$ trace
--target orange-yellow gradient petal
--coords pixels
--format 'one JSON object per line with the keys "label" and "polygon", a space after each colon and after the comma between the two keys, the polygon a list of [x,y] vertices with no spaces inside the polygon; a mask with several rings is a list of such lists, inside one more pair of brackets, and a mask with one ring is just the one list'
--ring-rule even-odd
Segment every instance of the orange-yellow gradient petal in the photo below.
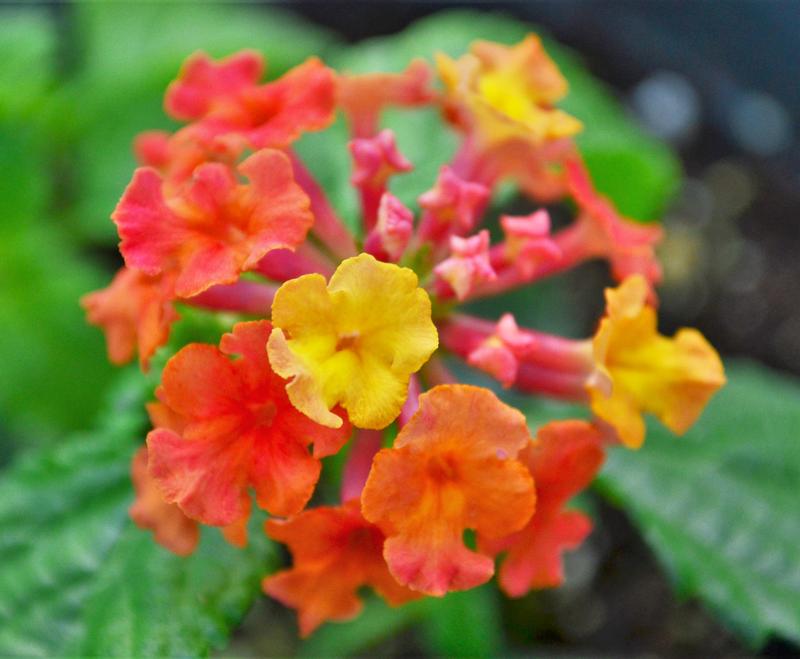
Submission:
{"label": "orange-yellow gradient petal", "polygon": [[566,94],[568,86],[555,64],[546,53],[538,37],[530,34],[526,39],[512,47],[480,41],[473,44],[469,53],[456,60],[440,54],[437,58],[439,73],[446,89],[445,110],[448,117],[467,132],[475,131],[478,140],[486,144],[496,144],[517,138],[538,145],[546,141],[572,136],[581,130],[582,123],[552,105]]}
{"label": "orange-yellow gradient petal", "polygon": [[535,508],[534,484],[528,470],[517,458],[517,454],[531,441],[524,417],[520,412],[504,404],[488,389],[464,385],[441,385],[420,396],[418,411],[399,433],[393,448],[381,450],[376,456],[362,496],[362,508],[365,518],[379,526],[387,536],[384,552],[390,571],[400,583],[423,593],[440,596],[449,591],[469,589],[488,581],[494,572],[493,559],[466,548],[463,541],[464,529],[473,529],[489,537],[502,537],[522,528],[528,521]]}
{"label": "orange-yellow gradient petal", "polygon": [[644,412],[652,413],[673,432],[681,435],[695,422],[711,397],[725,382],[723,365],[716,351],[697,330],[683,328],[672,339],[659,334],[655,309],[646,304],[649,287],[643,276],[636,275],[628,278],[616,289],[606,289],[607,313],[593,339],[595,371],[586,383],[593,412],[615,428],[622,443],[631,448],[638,448],[643,443],[645,435]]}
{"label": "orange-yellow gradient petal", "polygon": [[338,403],[345,409],[354,426],[379,430],[397,418],[406,397],[409,377],[425,363],[438,346],[438,335],[431,318],[431,304],[427,293],[418,286],[417,276],[409,269],[378,261],[370,255],[363,254],[342,261],[327,285],[321,275],[306,275],[284,283],[275,295],[272,308],[273,331],[267,344],[272,369],[282,377],[291,379],[286,391],[295,407],[319,423],[338,428],[343,419],[330,411]]}
{"label": "orange-yellow gradient petal", "polygon": [[294,566],[262,580],[264,591],[287,606],[297,609],[301,636],[306,637],[325,621],[343,621],[357,617],[363,605],[357,591],[364,586],[371,586],[393,607],[419,597],[416,593],[398,584],[389,572],[382,554],[384,535],[376,526],[368,522],[362,517],[357,499],[336,507],[321,507],[307,510],[285,521],[272,519],[265,523],[266,534],[273,539],[287,544],[294,558]]}

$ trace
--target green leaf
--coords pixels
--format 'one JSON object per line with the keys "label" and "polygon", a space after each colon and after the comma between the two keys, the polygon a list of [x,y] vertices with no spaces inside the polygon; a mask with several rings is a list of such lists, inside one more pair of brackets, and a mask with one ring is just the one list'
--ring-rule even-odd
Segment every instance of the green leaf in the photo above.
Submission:
{"label": "green leaf", "polygon": [[570,91],[560,106],[584,122],[584,130],[576,139],[598,190],[612,198],[617,207],[624,215],[646,221],[658,219],[678,187],[682,174],[679,162],[667,146],[644,133],[624,111],[609,89],[590,74],[579,55],[547,39],[547,48],[570,83]]}
{"label": "green leaf", "polygon": [[176,76],[183,61],[196,50],[203,50],[216,57],[222,57],[245,48],[254,48],[266,56],[269,77],[275,77],[290,67],[323,50],[334,39],[330,33],[274,8],[260,8],[211,3],[152,3],[78,3],[72,9],[76,14],[75,37],[82,47],[81,63],[71,82],[62,89],[53,117],[54,129],[65,141],[65,149],[69,150],[77,196],[75,207],[71,209],[68,220],[85,237],[110,244],[116,242],[116,233],[109,217],[132,174],[135,164],[131,148],[134,137],[144,130],[177,127],[163,114],[162,101],[167,85]]}
{"label": "green leaf", "polygon": [[[625,114],[621,106],[606,87],[589,73],[577,55],[543,34],[548,50],[570,82],[570,91],[561,106],[585,122],[585,130],[578,138],[578,143],[600,191],[612,197],[623,213],[645,221],[658,217],[680,181],[680,166],[667,147],[648,136]],[[371,39],[354,46],[338,47],[326,55],[326,59],[337,68],[354,72],[377,71],[401,71],[413,57],[432,58],[436,52],[443,52],[455,57],[465,53],[473,40],[486,39],[508,44],[516,43],[531,31],[542,33],[539,28],[496,13],[482,13],[466,10],[443,11],[419,21],[397,35]],[[392,181],[393,191],[407,204],[413,204],[417,195],[431,186],[438,168],[451,158],[457,143],[456,137],[445,126],[436,112],[427,110],[387,112],[385,124],[396,131],[400,149],[417,167],[413,173],[397,177]],[[347,215],[355,211],[355,202],[348,188],[349,166],[342,160],[336,172],[327,172],[332,198],[348,200],[339,209]],[[326,142],[325,148],[343,148]]]}
{"label": "green leaf", "polygon": [[106,284],[106,276],[78,255],[63,227],[45,220],[51,197],[51,184],[43,135],[33,126],[17,121],[0,122],[0,178],[4,185],[0,200],[0,251],[0,324],[3,328],[3,338],[0,342],[0,416],[6,428],[19,435],[25,434],[31,443],[41,443],[60,430],[82,428],[94,416],[112,375],[112,369],[107,362],[102,332],[86,325],[78,300],[82,294]]}
{"label": "green leaf", "polygon": [[55,47],[54,23],[43,8],[2,9],[0,36],[0,212],[0,321],[4,333],[0,346],[0,423],[17,439],[24,435],[31,444],[41,444],[62,429],[78,429],[94,416],[112,372],[107,362],[101,332],[87,326],[77,300],[82,294],[105,283],[105,277],[75,251],[70,235],[57,222],[47,222],[53,200],[54,174],[50,141],[41,117],[52,84]]}
{"label": "green leaf", "polygon": [[52,83],[52,66],[55,55],[55,44],[54,23],[45,7],[1,7],[0,12],[2,27],[0,34],[0,106],[0,119],[24,117],[35,119],[35,111],[40,105],[48,88]]}
{"label": "green leaf", "polygon": [[729,383],[712,401],[701,420],[685,437],[677,438],[653,423],[644,448],[637,452],[613,449],[599,480],[599,489],[629,512],[684,597],[697,596],[755,648],[763,645],[771,634],[800,643],[800,520],[797,495],[800,484],[800,383],[752,364],[728,364]]}
{"label": "green leaf", "polygon": [[490,583],[480,587],[466,591],[450,593],[442,599],[429,598],[422,602],[425,614],[422,619],[422,630],[426,648],[433,656],[452,657],[496,657],[505,654],[503,646],[504,640],[498,606],[499,597],[495,583]]}
{"label": "green leaf", "polygon": [[233,625],[239,622],[259,590],[259,580],[276,558],[254,519],[250,546],[242,551],[229,546],[215,529],[204,532],[199,549],[188,559],[176,557],[154,543],[150,534],[135,527],[126,514],[133,497],[128,470],[132,454],[140,443],[146,428],[142,405],[153,387],[135,372],[117,393],[101,427],[94,432],[73,437],[54,448],[30,452],[8,469],[0,480],[0,633],[0,649],[7,655],[144,656],[197,656],[225,643]]}

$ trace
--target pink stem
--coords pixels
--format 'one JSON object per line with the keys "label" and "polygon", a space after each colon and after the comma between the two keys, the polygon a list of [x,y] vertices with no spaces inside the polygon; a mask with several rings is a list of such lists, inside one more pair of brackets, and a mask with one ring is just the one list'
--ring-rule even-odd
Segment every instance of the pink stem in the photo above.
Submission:
{"label": "pink stem", "polygon": [[352,139],[370,138],[377,134],[379,127],[379,111],[361,111],[351,114],[348,118],[349,127]]}
{"label": "pink stem", "polygon": [[582,374],[570,373],[551,369],[530,363],[521,363],[513,386],[527,393],[543,394],[566,400],[584,402],[589,399],[585,389],[586,376]]}
{"label": "pink stem", "polygon": [[413,373],[409,381],[407,398],[402,408],[398,421],[399,426],[403,427],[417,411],[419,404],[419,396],[421,392],[421,388],[418,376]]}
{"label": "pink stem", "polygon": [[375,454],[381,449],[383,438],[383,431],[367,430],[359,430],[353,440],[344,470],[342,479],[341,498],[343,503],[352,499],[359,498],[368,477]]}
{"label": "pink stem", "polygon": [[[561,258],[544,261],[531,272],[525,273],[507,262],[504,266],[499,263],[499,252],[494,251],[501,246],[495,246],[490,253],[490,257],[497,273],[497,278],[479,285],[475,287],[464,301],[478,299],[504,293],[524,285],[530,284],[569,269],[581,262],[597,256],[596,251],[586,239],[585,223],[579,221],[559,232],[552,238],[561,251]],[[443,292],[442,298],[454,297],[452,293]]]}
{"label": "pink stem", "polygon": [[196,307],[216,310],[237,312],[250,314],[267,315],[278,287],[274,285],[243,280],[229,285],[217,285],[185,301],[189,304]]}
{"label": "pink stem", "polygon": [[378,211],[381,198],[386,190],[386,183],[379,185],[372,185],[366,184],[359,186],[359,192],[361,200],[363,224],[364,224],[364,235],[368,235],[375,226],[377,222]]}
{"label": "pink stem", "polygon": [[310,244],[306,242],[299,246],[295,252],[287,249],[272,250],[257,264],[256,271],[269,278],[278,281],[283,281],[295,278],[302,275],[312,273],[319,273],[327,277],[333,273],[334,267],[331,261]]}
{"label": "pink stem", "polygon": [[294,152],[290,153],[296,181],[309,197],[312,211],[315,217],[314,225],[312,231],[336,257],[343,259],[357,254],[357,248],[351,233],[332,207],[324,191],[300,159]]}
{"label": "pink stem", "polygon": [[[585,340],[573,340],[546,333],[528,329],[520,329],[520,334],[532,338],[533,344],[517,357],[520,362],[533,364],[565,374],[577,374],[584,378],[588,376],[593,367],[590,342]],[[496,332],[495,324],[489,321],[462,313],[451,317],[438,327],[442,346],[460,356],[465,358],[487,338]]]}

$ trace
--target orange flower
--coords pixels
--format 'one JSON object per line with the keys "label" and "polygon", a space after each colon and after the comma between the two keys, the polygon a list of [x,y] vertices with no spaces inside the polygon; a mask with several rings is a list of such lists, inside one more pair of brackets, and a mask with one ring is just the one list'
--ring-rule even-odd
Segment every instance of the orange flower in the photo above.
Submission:
{"label": "orange flower", "polygon": [[645,435],[644,412],[654,413],[673,433],[682,434],[695,422],[711,397],[725,382],[723,365],[716,351],[696,329],[683,328],[671,339],[658,334],[655,309],[646,304],[649,287],[644,277],[637,275],[627,278],[617,289],[606,289],[607,313],[593,339],[595,370],[586,384],[593,412],[616,429],[622,443],[631,448],[638,448],[643,443]]}
{"label": "orange flower", "polygon": [[131,360],[137,351],[142,368],[146,370],[149,360],[157,349],[167,341],[171,324],[179,318],[173,307],[173,286],[171,277],[161,275],[149,276],[139,271],[122,267],[107,288],[87,294],[80,301],[87,313],[88,322],[101,328],[105,331],[109,360],[115,364],[124,364]]}
{"label": "orange flower", "polygon": [[267,535],[276,540],[287,544],[294,558],[294,566],[264,579],[263,584],[264,591],[287,606],[297,608],[301,636],[306,637],[326,620],[344,621],[357,617],[363,605],[357,594],[360,588],[368,584],[393,606],[400,605],[420,596],[398,584],[391,575],[382,556],[384,536],[380,530],[362,517],[357,499],[337,507],[322,507],[306,510],[286,521],[270,519],[264,524]]}
{"label": "orange flower", "polygon": [[165,196],[162,177],[152,168],[138,168],[112,216],[118,227],[121,238],[120,249],[129,267],[137,268],[151,276],[169,272],[175,272],[175,294],[180,297],[191,297],[216,284],[232,283],[237,280],[241,272],[255,267],[263,256],[272,250],[284,248],[293,249],[302,242],[313,222],[309,199],[294,180],[290,161],[282,152],[266,149],[253,154],[237,169],[251,180],[248,185],[238,183],[232,171],[224,165],[216,163],[203,164],[195,169],[193,179],[179,192]]}
{"label": "orange flower", "polygon": [[[147,438],[151,474],[158,482],[167,502],[176,502],[189,517],[210,525],[224,526],[243,520],[249,509],[248,489],[254,488],[258,505],[276,516],[298,513],[310,498],[320,474],[320,458],[337,452],[349,435],[348,426],[333,431],[319,426],[293,408],[286,397],[285,382],[270,370],[265,347],[272,326],[266,321],[240,323],[221,339],[220,348],[203,344],[189,344],[167,362],[157,395],[166,409],[158,408],[154,418],[168,425],[151,431]],[[314,442],[313,456],[306,448]]]}
{"label": "orange flower", "polygon": [[177,505],[168,503],[164,500],[156,482],[150,475],[147,469],[147,448],[143,446],[135,453],[131,466],[131,477],[136,494],[136,498],[129,510],[130,517],[140,528],[152,530],[156,542],[177,555],[186,556],[194,551],[199,541],[199,530],[197,522],[186,516]]}
{"label": "orange flower", "polygon": [[449,591],[468,589],[486,582],[494,572],[493,560],[470,550],[463,543],[463,530],[470,528],[488,537],[503,537],[523,527],[535,509],[534,481],[516,455],[531,441],[524,416],[518,411],[502,403],[487,389],[465,385],[441,385],[420,396],[418,411],[401,430],[392,449],[383,449],[376,456],[362,496],[362,510],[366,519],[378,525],[388,537],[383,552],[392,574],[402,585],[438,597]]}
{"label": "orange flower", "polygon": [[201,51],[190,57],[184,64],[177,80],[170,84],[165,99],[165,107],[168,113],[176,119],[201,122],[203,128],[223,140],[255,149],[288,146],[304,132],[323,129],[333,121],[335,105],[335,74],[315,58],[311,58],[273,82],[262,85],[256,84],[263,72],[263,62],[260,54],[244,51],[216,63]]}
{"label": "orange flower", "polygon": [[503,551],[508,552],[499,571],[499,585],[510,597],[521,597],[532,589],[558,587],[563,581],[562,551],[578,547],[592,529],[591,520],[581,512],[563,509],[568,500],[587,486],[599,469],[604,457],[599,430],[585,421],[560,421],[550,423],[541,428],[537,436],[538,442],[527,447],[520,454],[520,458],[528,467],[536,485],[537,504],[535,513],[525,528],[502,539],[489,539],[479,536],[479,549],[493,555]]}
{"label": "orange flower", "polygon": [[[132,470],[132,477],[137,497],[129,512],[133,521],[142,528],[153,530],[155,541],[176,554],[183,555],[191,553],[199,540],[199,527],[196,521],[187,516],[177,504],[166,502],[157,481],[148,470],[148,453],[147,446],[143,446],[135,455]],[[187,425],[187,419],[160,401],[153,401],[146,404],[148,415],[154,428],[165,428],[178,434],[182,434]],[[243,501],[243,514],[229,525],[220,529],[224,538],[231,544],[238,547],[247,546],[248,530],[247,526],[251,507],[250,499],[246,497]],[[185,554],[178,550],[182,547],[188,549],[189,531],[190,526],[196,530],[192,549]],[[179,534],[179,529],[187,529]]]}

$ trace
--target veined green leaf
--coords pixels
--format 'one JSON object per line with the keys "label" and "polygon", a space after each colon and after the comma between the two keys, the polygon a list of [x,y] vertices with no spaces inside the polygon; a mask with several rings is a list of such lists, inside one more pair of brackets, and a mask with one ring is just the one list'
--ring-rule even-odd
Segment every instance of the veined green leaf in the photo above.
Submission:
{"label": "veined green leaf", "polygon": [[797,381],[752,364],[728,364],[729,383],[712,401],[702,418],[686,436],[678,439],[656,424],[651,425],[644,448],[636,452],[619,449],[612,450],[597,486],[614,502],[625,507],[676,584],[680,595],[698,597],[756,648],[762,645],[773,634],[800,643],[800,517],[798,513],[800,478],[800,386]]}
{"label": "veined green leaf", "polygon": [[244,551],[229,546],[215,529],[207,529],[195,554],[183,560],[155,544],[150,534],[135,527],[126,514],[133,495],[129,475],[130,458],[147,430],[142,406],[153,387],[135,372],[117,393],[101,427],[91,433],[73,436],[56,447],[29,452],[3,473],[0,483],[0,614],[0,654],[14,656],[198,656],[225,644],[232,627],[239,622],[259,590],[259,580],[276,562],[269,543],[253,519],[250,546]]}

